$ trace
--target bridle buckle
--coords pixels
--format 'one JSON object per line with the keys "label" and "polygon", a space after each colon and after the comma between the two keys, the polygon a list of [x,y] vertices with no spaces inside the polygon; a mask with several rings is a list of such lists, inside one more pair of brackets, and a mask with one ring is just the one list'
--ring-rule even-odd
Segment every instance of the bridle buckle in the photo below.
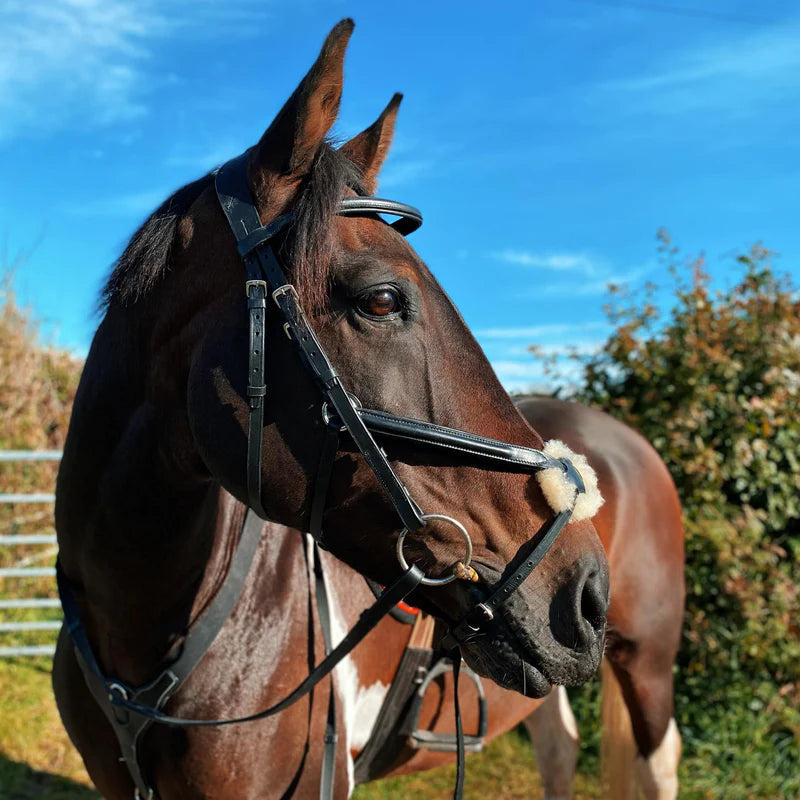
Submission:
{"label": "bridle buckle", "polygon": [[299,296],[294,286],[287,283],[275,289],[272,293],[272,297],[277,306],[278,304],[278,298],[287,294],[291,294],[294,298],[295,302],[299,304]]}
{"label": "bridle buckle", "polygon": [[248,280],[245,284],[245,291],[248,298],[250,297],[250,292],[251,288],[255,286],[259,286],[263,287],[266,296],[267,290],[267,285],[266,281],[262,280]]}

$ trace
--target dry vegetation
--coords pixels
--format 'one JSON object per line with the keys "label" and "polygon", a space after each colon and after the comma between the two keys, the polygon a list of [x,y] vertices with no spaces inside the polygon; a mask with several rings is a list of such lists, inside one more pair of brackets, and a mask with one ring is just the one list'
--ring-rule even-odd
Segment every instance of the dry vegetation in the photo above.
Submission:
{"label": "dry vegetation", "polygon": [[[81,761],[62,729],[51,695],[48,658],[0,659],[0,798],[38,798],[82,800],[96,795],[73,781],[89,783]],[[0,281],[0,450],[62,449],[81,365],[79,361],[62,351],[43,344],[28,312],[17,305],[9,272]],[[52,505],[46,504],[0,504],[0,535],[53,533]],[[55,463],[0,463],[0,492],[52,491],[57,467]],[[50,546],[0,546],[0,566],[50,566],[56,551]],[[44,578],[0,578],[0,597],[55,597],[54,581]],[[53,631],[46,632],[2,634],[1,645],[52,643]],[[57,611],[35,610],[2,610],[0,617],[5,622],[51,619],[58,616]]]}

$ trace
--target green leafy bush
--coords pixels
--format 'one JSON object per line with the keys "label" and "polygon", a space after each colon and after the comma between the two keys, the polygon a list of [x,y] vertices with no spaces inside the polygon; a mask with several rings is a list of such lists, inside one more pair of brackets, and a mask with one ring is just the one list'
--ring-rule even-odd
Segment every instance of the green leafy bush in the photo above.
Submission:
{"label": "green leafy bush", "polygon": [[584,384],[574,398],[605,410],[642,432],[654,445],[670,469],[683,502],[687,539],[687,610],[676,679],[676,715],[683,734],[689,783],[699,790],[728,785],[732,793],[712,796],[797,796],[800,792],[800,591],[800,305],[796,288],[773,270],[771,253],[758,245],[736,259],[739,276],[732,288],[713,290],[702,257],[680,263],[678,251],[662,231],[660,250],[674,280],[674,305],[664,314],[655,303],[656,287],[649,284],[640,295],[612,287],[613,301],[605,310],[616,329],[599,353],[583,359]]}

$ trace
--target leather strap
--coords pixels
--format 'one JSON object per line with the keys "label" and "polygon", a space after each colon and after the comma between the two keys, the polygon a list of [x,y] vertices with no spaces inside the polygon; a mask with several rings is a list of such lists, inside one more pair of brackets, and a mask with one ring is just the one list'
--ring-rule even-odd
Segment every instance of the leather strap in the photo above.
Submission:
{"label": "leather strap", "polygon": [[518,467],[526,473],[554,467],[566,472],[564,462],[536,449],[512,444],[471,433],[427,422],[378,411],[363,409],[358,412],[371,432],[385,436],[407,440],[439,449],[447,449],[485,462],[495,462],[505,471],[511,471],[509,467]]}
{"label": "leather strap", "polygon": [[319,548],[327,549],[324,543],[323,521],[324,513],[327,503],[327,495],[335,461],[339,448],[339,429],[327,424],[326,432],[317,472],[312,500],[309,525],[309,532]]}
{"label": "leather strap", "polygon": [[[407,625],[413,625],[421,613],[418,609],[414,609],[413,611],[404,609],[404,604],[400,604],[393,609],[390,613],[391,618],[398,622]],[[376,599],[383,589],[382,585],[364,576],[364,579],[368,587]],[[412,607],[406,606],[407,609]]]}
{"label": "leather strap", "polygon": [[454,800],[461,800],[463,793],[465,774],[465,748],[462,717],[460,709],[459,690],[459,678],[461,666],[461,653],[459,648],[455,648],[451,654],[453,665],[454,714],[455,720],[457,751],[457,765],[456,782],[453,795]]}
{"label": "leather strap", "polygon": [[[262,519],[267,517],[261,501],[261,477],[262,443],[266,397],[265,370],[267,285],[262,277],[259,259],[252,249],[285,228],[291,221],[291,217],[285,215],[278,218],[265,228],[261,223],[247,183],[246,166],[249,153],[246,151],[219,170],[216,178],[218,199],[236,239],[247,276],[246,290],[249,319],[248,398],[250,409],[248,427],[247,474],[248,504]],[[224,171],[223,192],[219,187],[220,176]]]}
{"label": "leather strap", "polygon": [[265,356],[266,340],[265,323],[266,301],[266,285],[262,282],[255,281],[247,283],[247,302],[249,313],[249,356],[247,393],[250,410],[248,424],[247,479],[248,503],[263,519],[267,516],[261,501],[261,478],[262,444],[266,396],[265,373]]}
{"label": "leather strap", "polygon": [[[320,800],[332,800],[334,792],[335,780],[337,729],[335,686],[333,677],[330,679],[329,696],[320,783]],[[315,594],[320,624],[322,630],[326,657],[332,652],[332,627],[330,610],[324,573],[320,550],[315,544],[313,552],[313,561],[315,581]]]}
{"label": "leather strap", "polygon": [[394,201],[373,197],[356,196],[343,198],[340,202],[338,214],[344,216],[364,216],[370,214],[384,214],[395,215],[400,218],[390,225],[405,237],[415,231],[422,225],[422,215],[420,211],[412,206]]}
{"label": "leather strap", "polygon": [[168,715],[158,710],[129,701],[111,685],[107,685],[109,700],[114,706],[130,710],[159,723],[177,727],[204,727],[229,725],[258,720],[279,713],[309,693],[383,618],[396,603],[406,597],[418,587],[424,575],[418,568],[413,565],[382,593],[378,601],[362,613],[358,621],[337,646],[291,693],[275,704],[259,712],[240,717],[208,720],[183,718]]}
{"label": "leather strap", "polygon": [[445,647],[449,647],[467,642],[483,634],[485,628],[493,619],[498,610],[530,574],[541,561],[567,523],[571,515],[571,510],[566,510],[556,515],[549,525],[521,547],[507,569],[508,574],[492,587],[488,598],[475,606],[458,625],[448,632],[441,644]]}
{"label": "leather strap", "polygon": [[80,666],[89,689],[110,722],[119,742],[122,756],[142,798],[155,798],[155,794],[146,778],[140,760],[140,743],[145,732],[153,723],[152,719],[131,709],[124,710],[113,708],[109,689],[126,694],[137,705],[161,709],[180,687],[208,650],[231,613],[241,593],[260,541],[264,523],[253,511],[248,509],[243,522],[242,531],[225,580],[211,603],[186,634],[178,650],[166,659],[170,664],[145,686],[134,689],[121,681],[108,678],[100,668],[79,615],[74,597],[60,563],[56,562],[56,577],[66,625]]}

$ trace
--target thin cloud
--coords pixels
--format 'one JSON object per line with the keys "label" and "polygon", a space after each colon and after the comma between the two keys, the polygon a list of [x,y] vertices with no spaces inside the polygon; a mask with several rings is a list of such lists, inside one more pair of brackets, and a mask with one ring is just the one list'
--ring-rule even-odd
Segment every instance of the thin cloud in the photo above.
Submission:
{"label": "thin cloud", "polygon": [[765,106],[800,99],[800,23],[788,22],[776,27],[739,36],[714,46],[682,51],[653,64],[641,74],[603,83],[591,100],[607,105],[610,95],[627,96],[622,105],[614,102],[613,107],[666,115],[702,110],[726,111],[736,116],[751,116],[759,114]]}
{"label": "thin cloud", "polygon": [[653,269],[652,265],[638,268],[622,273],[613,273],[592,281],[555,283],[545,284],[529,291],[525,294],[530,297],[553,296],[594,296],[608,294],[610,284],[619,286],[636,282]]}
{"label": "thin cloud", "polygon": [[27,135],[53,132],[65,127],[93,127],[128,122],[149,114],[148,98],[154,87],[181,79],[177,74],[156,75],[148,68],[156,47],[180,29],[183,37],[221,36],[225,25],[234,22],[244,10],[262,17],[264,11],[244,0],[222,5],[199,0],[190,7],[179,0],[50,0],[41,3],[28,0],[6,0],[0,7],[0,142]]}
{"label": "thin cloud", "polygon": [[430,158],[418,159],[405,158],[389,162],[378,177],[381,188],[392,188],[410,183],[417,180],[430,173],[436,166],[436,161]]}
{"label": "thin cloud", "polygon": [[[400,136],[393,142],[391,154],[379,177],[380,188],[393,188],[420,181],[453,168],[455,157],[461,148],[457,143],[451,143],[447,146],[429,142],[420,143],[417,139]],[[357,126],[353,128],[346,128],[342,125],[342,130],[358,130]]]}
{"label": "thin cloud", "polygon": [[512,249],[507,249],[490,254],[494,259],[511,264],[555,271],[577,272],[587,276],[597,275],[602,270],[596,260],[591,258],[588,254],[581,252],[576,253],[568,252],[551,252],[543,253],[531,251]]}
{"label": "thin cloud", "polygon": [[219,145],[214,145],[205,150],[190,152],[174,152],[165,159],[164,165],[168,167],[187,167],[201,171],[206,172],[222,164],[245,149],[248,145],[229,143]]}
{"label": "thin cloud", "polygon": [[[81,123],[86,115],[100,125],[129,120],[145,115],[147,110],[142,100],[141,64],[149,57],[146,40],[164,33],[166,20],[146,3],[136,4],[119,0],[88,0],[80,3],[58,0],[46,3],[16,2],[4,3],[0,19],[0,140],[30,132],[56,128],[69,122]],[[38,99],[36,103],[29,102],[32,95]]]}
{"label": "thin cloud", "polygon": [[602,321],[589,321],[575,324],[563,323],[555,323],[532,326],[514,327],[499,327],[479,329],[474,332],[477,339],[496,340],[506,339],[510,340],[523,339],[531,341],[554,336],[567,336],[591,330],[609,329],[609,323]]}
{"label": "thin cloud", "polygon": [[585,341],[576,341],[565,344],[551,345],[537,345],[537,349],[540,354],[545,357],[570,358],[573,356],[582,356],[595,355],[600,352],[605,344],[605,340],[587,340]]}
{"label": "thin cloud", "polygon": [[491,362],[492,367],[497,375],[502,378],[513,378],[518,379],[522,378],[531,379],[539,378],[543,377],[541,366],[533,362],[525,362],[509,360],[499,360]]}
{"label": "thin cloud", "polygon": [[[502,385],[508,392],[529,393],[548,393],[552,388],[552,379],[545,374],[541,365],[532,360],[525,361],[503,360],[495,360],[490,363]],[[559,384],[575,385],[579,382],[582,374],[580,365],[573,365],[565,364],[563,369],[559,373]]]}
{"label": "thin cloud", "polygon": [[153,211],[175,190],[171,189],[155,189],[130,192],[80,203],[71,203],[63,209],[64,213],[80,217],[84,216],[117,217],[133,217],[140,218],[144,217]]}

